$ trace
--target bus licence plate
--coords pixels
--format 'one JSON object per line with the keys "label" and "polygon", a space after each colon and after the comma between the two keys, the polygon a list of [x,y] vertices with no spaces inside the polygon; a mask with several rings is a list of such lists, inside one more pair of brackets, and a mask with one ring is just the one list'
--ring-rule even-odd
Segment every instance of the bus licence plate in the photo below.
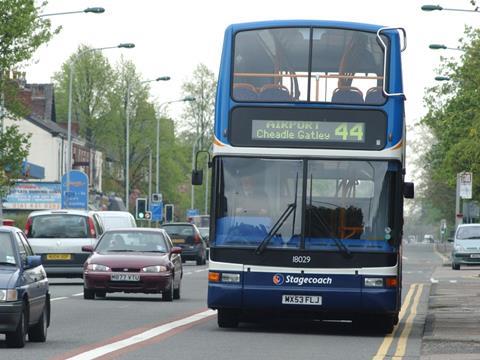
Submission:
{"label": "bus licence plate", "polygon": [[320,296],[295,295],[282,295],[282,304],[286,304],[307,305],[322,305],[322,297]]}
{"label": "bus licence plate", "polygon": [[140,281],[140,275],[136,274],[112,274],[111,276],[111,280],[114,281],[133,281],[137,282]]}

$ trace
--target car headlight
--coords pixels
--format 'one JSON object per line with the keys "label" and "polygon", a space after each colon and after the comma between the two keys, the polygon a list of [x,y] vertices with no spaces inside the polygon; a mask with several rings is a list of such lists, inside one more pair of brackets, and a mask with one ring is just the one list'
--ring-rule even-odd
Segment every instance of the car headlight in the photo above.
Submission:
{"label": "car headlight", "polygon": [[99,264],[90,264],[87,266],[87,270],[94,271],[103,272],[112,271],[110,270],[112,269],[107,266]]}
{"label": "car headlight", "polygon": [[155,265],[157,266],[150,266],[142,268],[142,272],[153,273],[157,273],[167,271],[167,267],[165,266]]}
{"label": "car headlight", "polygon": [[16,301],[18,297],[17,296],[17,290],[15,289],[8,289],[6,290],[0,290],[0,302],[12,301]]}
{"label": "car headlight", "polygon": [[459,245],[455,245],[454,248],[454,250],[459,251],[465,251],[465,248],[463,246]]}

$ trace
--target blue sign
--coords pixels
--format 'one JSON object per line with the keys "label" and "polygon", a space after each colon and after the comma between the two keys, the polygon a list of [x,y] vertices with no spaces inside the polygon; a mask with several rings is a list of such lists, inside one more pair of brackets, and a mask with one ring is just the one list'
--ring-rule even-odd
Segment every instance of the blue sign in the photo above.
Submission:
{"label": "blue sign", "polygon": [[163,202],[160,202],[156,203],[152,203],[151,206],[151,210],[152,216],[151,220],[154,221],[162,221],[163,217]]}
{"label": "blue sign", "polygon": [[199,209],[187,209],[186,214],[187,218],[192,218],[190,217],[196,216],[200,214]]}
{"label": "blue sign", "polygon": [[17,182],[14,186],[9,189],[9,193],[7,194],[3,204],[4,208],[9,209],[41,210],[52,210],[61,208],[61,184],[57,182]]}
{"label": "blue sign", "polygon": [[68,190],[67,178],[67,174],[62,175],[62,209],[88,209],[88,178],[86,174],[82,171],[76,170],[70,170],[70,187]]}
{"label": "blue sign", "polygon": [[42,167],[26,161],[22,161],[22,175],[27,178],[36,179],[44,179],[45,177],[45,169]]}

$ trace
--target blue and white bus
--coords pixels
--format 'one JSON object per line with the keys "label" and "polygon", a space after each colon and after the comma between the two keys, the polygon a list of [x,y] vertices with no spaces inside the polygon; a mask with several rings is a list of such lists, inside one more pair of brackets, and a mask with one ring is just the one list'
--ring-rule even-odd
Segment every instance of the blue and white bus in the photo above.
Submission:
{"label": "blue and white bus", "polygon": [[235,328],[243,319],[260,314],[309,316],[313,319],[338,319],[365,320],[389,333],[397,322],[401,303],[401,244],[403,220],[403,197],[413,197],[413,184],[404,182],[405,166],[405,126],[401,60],[401,52],[405,46],[405,31],[401,29],[354,23],[326,21],[273,21],[230,25],[226,30],[218,84],[215,120],[215,133],[212,162],[212,198],[208,306],[218,310],[218,326]]}

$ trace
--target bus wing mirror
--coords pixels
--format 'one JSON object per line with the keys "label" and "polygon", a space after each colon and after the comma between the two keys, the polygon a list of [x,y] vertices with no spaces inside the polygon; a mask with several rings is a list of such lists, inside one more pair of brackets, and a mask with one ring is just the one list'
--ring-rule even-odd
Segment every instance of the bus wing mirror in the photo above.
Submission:
{"label": "bus wing mirror", "polygon": [[192,170],[192,185],[202,185],[203,181],[203,170]]}
{"label": "bus wing mirror", "polygon": [[413,199],[414,197],[414,183],[412,182],[405,182],[404,184],[403,193],[405,198],[409,199]]}

